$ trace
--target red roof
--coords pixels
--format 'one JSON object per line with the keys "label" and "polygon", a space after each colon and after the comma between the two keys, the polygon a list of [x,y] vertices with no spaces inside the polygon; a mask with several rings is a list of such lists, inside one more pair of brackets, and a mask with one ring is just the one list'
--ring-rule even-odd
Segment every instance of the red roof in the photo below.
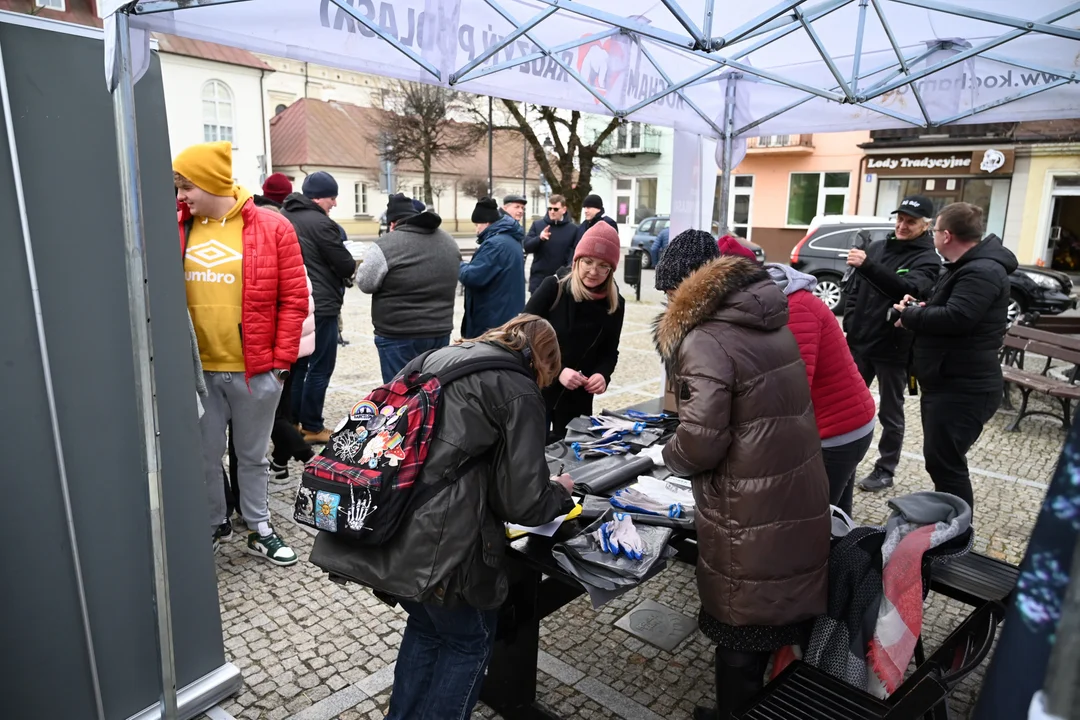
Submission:
{"label": "red roof", "polygon": [[154,33],[154,37],[158,40],[161,52],[169,53],[234,65],[269,71],[274,69],[247,50],[161,33]]}
{"label": "red roof", "polygon": [[[379,169],[380,161],[377,147],[370,139],[381,110],[337,101],[327,102],[307,98],[298,100],[270,121],[273,165],[278,166],[311,165],[329,167]],[[496,130],[494,138],[494,176],[521,178],[523,160],[523,141],[520,134],[512,131]],[[479,142],[474,153],[462,157],[436,159],[433,169],[437,173],[482,177],[487,177],[487,142]],[[418,162],[408,160],[398,164],[399,170],[422,171]],[[538,176],[538,170],[530,148],[528,177]]]}

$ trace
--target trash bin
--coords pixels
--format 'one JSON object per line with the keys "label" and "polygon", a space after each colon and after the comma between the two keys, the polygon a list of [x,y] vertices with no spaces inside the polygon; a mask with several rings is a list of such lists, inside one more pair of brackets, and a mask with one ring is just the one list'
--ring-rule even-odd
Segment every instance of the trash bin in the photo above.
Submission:
{"label": "trash bin", "polygon": [[641,281],[642,263],[642,257],[643,249],[634,247],[629,250],[624,262],[624,284],[632,286],[639,286]]}

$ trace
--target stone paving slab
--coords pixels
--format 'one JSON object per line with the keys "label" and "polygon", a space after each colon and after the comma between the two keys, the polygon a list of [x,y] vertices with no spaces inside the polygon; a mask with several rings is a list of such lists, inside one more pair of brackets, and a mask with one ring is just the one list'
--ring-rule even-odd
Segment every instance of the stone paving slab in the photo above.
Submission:
{"label": "stone paving slab", "polygon": [[[271,484],[271,503],[276,526],[302,559],[293,568],[278,568],[245,553],[239,536],[222,547],[217,563],[226,655],[244,674],[243,691],[222,703],[210,720],[281,720],[382,719],[388,706],[393,664],[404,625],[404,612],[386,606],[361,587],[335,585],[307,561],[313,534],[288,519],[300,466],[292,464],[290,479]],[[696,631],[669,653],[650,645],[616,627],[616,620],[647,599],[696,618],[699,606],[693,568],[675,562],[655,579],[594,611],[585,597],[578,599],[542,622],[538,698],[565,718],[690,718],[695,705],[712,702],[712,646]],[[992,419],[970,455],[976,501],[976,549],[1016,564],[1020,560],[1065,436],[1060,424],[1044,417],[1027,418],[1020,433],[1004,430],[1013,416],[1003,411]],[[613,409],[660,396],[661,364],[652,347],[651,322],[661,310],[656,291],[646,291],[647,303],[628,300],[619,365],[608,392],[597,399],[596,409]],[[341,349],[326,405],[326,422],[330,426],[380,380],[368,297],[350,288],[344,308],[344,335],[351,343]],[[933,489],[921,459],[922,436],[917,398],[908,397],[905,404],[907,431],[896,487],[878,495],[856,492],[854,516],[859,523],[883,523],[888,514],[886,499],[917,490]],[[932,593],[925,607],[924,624],[927,649],[931,652],[971,611],[960,604]],[[983,678],[980,669],[955,691],[949,703],[957,719],[969,717]],[[477,719],[498,717],[481,703],[474,714]],[[876,456],[872,448],[859,473],[869,472]]]}

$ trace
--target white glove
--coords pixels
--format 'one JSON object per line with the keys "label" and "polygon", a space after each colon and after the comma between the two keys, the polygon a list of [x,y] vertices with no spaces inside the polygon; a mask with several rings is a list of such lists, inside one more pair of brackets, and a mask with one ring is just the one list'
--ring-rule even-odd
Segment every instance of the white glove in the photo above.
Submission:
{"label": "white glove", "polygon": [[649,457],[653,462],[656,467],[664,467],[665,463],[662,456],[664,445],[655,444],[640,451],[638,455]]}
{"label": "white glove", "polygon": [[611,543],[616,546],[625,555],[634,560],[642,559],[644,552],[644,545],[629,515],[622,513],[615,513],[610,538]]}
{"label": "white glove", "polygon": [[593,432],[602,431],[602,437],[606,437],[620,432],[624,432],[637,435],[641,433],[645,425],[641,423],[605,415],[603,416],[594,416],[590,417]]}

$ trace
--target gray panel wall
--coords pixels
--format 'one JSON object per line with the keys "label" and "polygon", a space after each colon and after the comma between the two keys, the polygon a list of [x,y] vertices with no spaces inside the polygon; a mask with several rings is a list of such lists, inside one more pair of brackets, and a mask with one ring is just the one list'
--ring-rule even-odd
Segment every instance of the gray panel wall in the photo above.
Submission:
{"label": "gray panel wall", "polygon": [[[112,104],[103,80],[102,41],[0,23],[0,49],[5,61],[60,424],[107,718],[124,719],[157,701],[160,690],[155,627],[147,491],[139,442]],[[92,692],[60,492],[60,487],[6,133],[0,134],[0,412],[4,501],[0,505],[0,541],[2,545],[0,605],[0,718],[93,718]],[[160,68],[157,58],[136,88],[154,341],[178,686],[185,685],[224,664],[217,590],[198,449],[198,430]]]}

